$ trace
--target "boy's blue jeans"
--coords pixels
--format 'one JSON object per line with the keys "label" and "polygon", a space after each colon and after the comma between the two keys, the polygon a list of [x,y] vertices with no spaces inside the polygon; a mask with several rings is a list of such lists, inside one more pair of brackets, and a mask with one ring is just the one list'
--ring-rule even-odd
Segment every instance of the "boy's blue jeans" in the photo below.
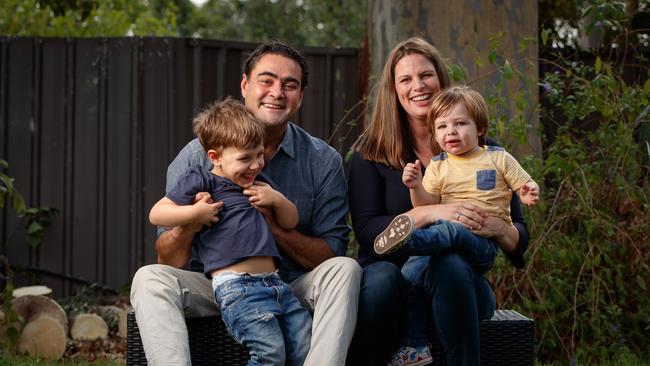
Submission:
{"label": "boy's blue jeans", "polygon": [[266,276],[253,276],[246,274],[241,274],[217,286],[215,290],[215,298],[225,324],[230,334],[235,340],[248,348],[250,357],[247,365],[303,365],[310,347],[312,319],[308,311],[304,308],[293,294],[289,285],[283,282],[277,274],[273,273]]}
{"label": "boy's blue jeans", "polygon": [[406,283],[406,307],[410,311],[406,311],[403,325],[403,345],[418,347],[426,345],[427,341],[428,308],[431,304],[427,300],[424,287],[426,271],[439,257],[451,253],[457,253],[473,268],[476,276],[480,276],[492,267],[497,253],[497,245],[494,241],[475,235],[461,224],[440,220],[429,227],[414,231],[401,250],[412,255],[402,267],[402,274]]}

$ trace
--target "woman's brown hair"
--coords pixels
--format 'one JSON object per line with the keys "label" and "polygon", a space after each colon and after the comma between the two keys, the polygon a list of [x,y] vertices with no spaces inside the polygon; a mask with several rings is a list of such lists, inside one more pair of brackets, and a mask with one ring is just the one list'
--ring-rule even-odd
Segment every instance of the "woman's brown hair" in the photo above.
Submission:
{"label": "woman's brown hair", "polygon": [[364,159],[383,164],[398,169],[403,168],[413,148],[411,135],[406,118],[406,114],[398,100],[395,90],[395,68],[397,63],[406,56],[413,54],[419,54],[430,60],[436,71],[441,90],[447,88],[450,84],[449,76],[444,62],[436,48],[422,38],[412,37],[398,44],[390,53],[385,63],[379,83],[372,114],[365,130],[354,144],[353,149],[359,152]]}

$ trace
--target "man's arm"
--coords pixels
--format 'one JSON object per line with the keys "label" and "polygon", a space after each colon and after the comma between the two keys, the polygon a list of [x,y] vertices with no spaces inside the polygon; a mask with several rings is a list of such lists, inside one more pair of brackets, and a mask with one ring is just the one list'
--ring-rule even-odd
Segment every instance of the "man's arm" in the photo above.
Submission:
{"label": "man's arm", "polygon": [[296,230],[288,230],[280,228],[274,220],[268,220],[277,245],[283,251],[299,265],[307,270],[312,270],[326,260],[335,256],[335,254],[331,249],[325,239],[308,236],[302,234]]}
{"label": "man's arm", "polygon": [[157,255],[157,262],[160,264],[165,264],[173,267],[180,268],[184,267],[191,257],[192,253],[192,241],[195,234],[200,229],[200,225],[194,225],[190,224],[185,226],[178,226],[166,231],[162,232],[159,236],[156,242],[155,247]]}
{"label": "man's arm", "polygon": [[[314,195],[310,213],[299,213],[310,221],[300,222],[299,227],[302,231],[281,229],[273,220],[269,220],[272,232],[279,248],[297,264],[307,270],[311,270],[326,260],[338,255],[345,255],[348,241],[349,228],[346,222],[348,212],[347,199],[347,185],[340,155],[330,147],[319,152],[318,156],[320,160],[312,162],[314,171],[318,173],[312,179],[319,184],[313,188]],[[301,205],[296,202],[297,207],[301,211]]]}

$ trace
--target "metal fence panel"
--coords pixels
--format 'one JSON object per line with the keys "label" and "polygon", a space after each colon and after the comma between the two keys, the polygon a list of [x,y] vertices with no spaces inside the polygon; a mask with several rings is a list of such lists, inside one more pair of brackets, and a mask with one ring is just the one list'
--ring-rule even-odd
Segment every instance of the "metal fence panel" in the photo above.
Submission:
{"label": "metal fence panel", "polygon": [[[155,230],[148,222],[148,210],[163,195],[166,167],[182,146],[192,138],[191,119],[205,104],[228,95],[241,99],[240,86],[243,61],[256,44],[210,40],[178,38],[46,38],[0,37],[0,157],[10,163],[9,175],[16,179],[16,187],[24,196],[28,205],[56,207],[59,211],[39,248],[30,250],[24,243],[24,233],[10,206],[0,212],[0,236],[3,252],[14,266],[31,267],[39,276],[16,276],[17,283],[40,282],[53,288],[56,296],[70,295],[82,281],[95,282],[116,289],[128,283],[138,267],[155,261]],[[347,134],[335,125],[353,108],[346,120],[352,120],[358,115],[359,87],[357,83],[358,49],[305,48],[312,70],[303,105],[296,122],[314,135],[327,141],[333,133],[332,145],[344,153],[357,135],[358,127]]]}

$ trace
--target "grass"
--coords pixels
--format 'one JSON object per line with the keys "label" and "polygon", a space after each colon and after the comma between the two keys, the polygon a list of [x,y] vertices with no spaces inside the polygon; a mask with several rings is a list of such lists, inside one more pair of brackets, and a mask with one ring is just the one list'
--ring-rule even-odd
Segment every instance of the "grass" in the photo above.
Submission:
{"label": "grass", "polygon": [[89,365],[98,366],[123,366],[125,365],[124,361],[106,360],[87,361],[75,360],[61,360],[55,361],[45,360],[33,357],[21,356],[8,356],[0,353],[0,366],[61,366],[72,365],[91,366]]}
{"label": "grass", "polygon": [[[650,366],[650,359],[641,359],[637,356],[629,352],[623,352],[617,360],[609,360],[599,364],[601,366]],[[555,366],[566,365],[567,363],[544,363],[536,362],[536,366]],[[574,363],[569,363],[571,365],[580,366],[585,364],[578,362]],[[647,355],[643,356],[647,358]]]}

